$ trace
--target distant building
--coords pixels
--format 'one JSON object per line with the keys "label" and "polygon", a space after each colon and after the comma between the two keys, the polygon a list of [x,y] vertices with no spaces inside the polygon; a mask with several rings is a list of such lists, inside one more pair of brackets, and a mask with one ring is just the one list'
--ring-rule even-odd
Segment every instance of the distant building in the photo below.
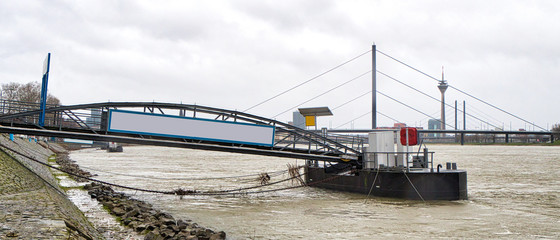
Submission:
{"label": "distant building", "polygon": [[393,126],[395,129],[404,128],[406,127],[406,123],[394,123],[394,126]]}
{"label": "distant building", "polygon": [[92,110],[91,108],[91,113],[90,117],[87,117],[86,120],[86,124],[87,124],[91,127],[99,127],[101,123],[101,119],[102,109],[100,108],[93,108]]}
{"label": "distant building", "polygon": [[[438,119],[429,119],[428,124],[428,129],[431,130],[441,130],[441,121]],[[430,133],[429,136],[430,137],[439,137],[439,134]]]}
{"label": "distant building", "polygon": [[305,129],[306,128],[305,123],[305,117],[301,114],[298,112],[293,112],[293,126],[303,129]]}

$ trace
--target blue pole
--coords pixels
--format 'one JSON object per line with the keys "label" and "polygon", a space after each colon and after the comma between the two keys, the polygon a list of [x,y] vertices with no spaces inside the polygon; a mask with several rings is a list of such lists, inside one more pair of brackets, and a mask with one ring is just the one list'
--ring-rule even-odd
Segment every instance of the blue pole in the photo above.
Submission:
{"label": "blue pole", "polygon": [[48,53],[43,65],[43,72],[42,83],[41,96],[40,109],[41,111],[39,119],[39,124],[41,127],[44,126],[47,97],[48,76],[49,72],[50,64],[50,53]]}

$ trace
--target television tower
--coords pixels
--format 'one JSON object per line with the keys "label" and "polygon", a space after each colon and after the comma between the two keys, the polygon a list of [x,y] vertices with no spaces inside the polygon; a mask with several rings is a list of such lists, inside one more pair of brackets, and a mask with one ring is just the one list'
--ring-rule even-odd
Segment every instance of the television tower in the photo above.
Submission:
{"label": "television tower", "polygon": [[444,69],[442,65],[442,78],[440,82],[439,83],[438,87],[441,93],[441,117],[440,121],[441,125],[441,130],[445,130],[445,91],[447,90],[448,86],[447,82],[444,79]]}

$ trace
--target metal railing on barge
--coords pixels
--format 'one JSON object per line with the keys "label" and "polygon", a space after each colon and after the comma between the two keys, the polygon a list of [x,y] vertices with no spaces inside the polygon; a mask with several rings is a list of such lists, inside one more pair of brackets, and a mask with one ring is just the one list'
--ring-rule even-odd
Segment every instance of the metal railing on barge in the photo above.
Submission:
{"label": "metal railing on barge", "polygon": [[[374,166],[370,169],[377,169],[391,171],[402,171],[404,170],[408,172],[413,171],[427,169],[434,173],[433,160],[433,156],[435,152],[429,152],[426,148],[422,155],[419,154],[419,152],[370,152],[365,154],[364,166]],[[391,165],[388,161],[392,161]],[[400,157],[403,160],[399,160]],[[399,163],[405,163],[403,165]]]}

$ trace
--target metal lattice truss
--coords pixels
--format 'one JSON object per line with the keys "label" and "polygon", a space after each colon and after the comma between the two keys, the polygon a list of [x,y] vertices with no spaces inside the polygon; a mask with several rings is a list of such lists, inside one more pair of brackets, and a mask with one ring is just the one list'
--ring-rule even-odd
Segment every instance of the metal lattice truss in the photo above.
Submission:
{"label": "metal lattice truss", "polygon": [[[22,111],[17,111],[17,107],[12,107],[10,112],[0,111],[1,132],[7,132],[32,135],[62,137],[102,141],[109,141],[201,149],[295,158],[301,159],[331,161],[356,161],[362,157],[363,138],[338,135],[337,136],[305,130],[282,122],[242,112],[196,105],[149,102],[109,102],[64,106],[51,106],[46,109],[44,126],[39,126],[38,122],[40,111],[26,109]],[[118,133],[107,131],[106,121],[107,111],[115,109],[157,114],[169,115],[243,123],[274,126],[275,130],[274,142],[273,146],[260,146],[218,142],[185,138],[155,136],[125,133]]]}

